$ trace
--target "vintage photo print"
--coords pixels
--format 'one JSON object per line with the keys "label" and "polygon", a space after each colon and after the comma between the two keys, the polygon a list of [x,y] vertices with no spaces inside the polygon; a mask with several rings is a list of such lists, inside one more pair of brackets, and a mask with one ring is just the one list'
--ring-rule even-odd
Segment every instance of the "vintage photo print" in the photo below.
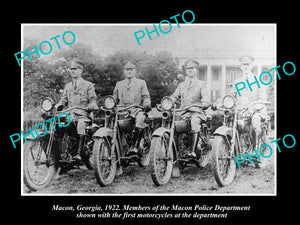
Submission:
{"label": "vintage photo print", "polygon": [[[22,152],[21,195],[117,195],[146,195],[150,196],[181,195],[236,195],[240,196],[251,195],[265,196],[277,194],[276,165],[276,102],[276,24],[208,24],[163,22],[159,24],[31,24],[21,23],[21,51],[15,54],[16,66],[21,66],[21,91],[22,133],[11,137],[13,146],[20,140]],[[291,72],[294,65],[286,63],[286,71]]]}

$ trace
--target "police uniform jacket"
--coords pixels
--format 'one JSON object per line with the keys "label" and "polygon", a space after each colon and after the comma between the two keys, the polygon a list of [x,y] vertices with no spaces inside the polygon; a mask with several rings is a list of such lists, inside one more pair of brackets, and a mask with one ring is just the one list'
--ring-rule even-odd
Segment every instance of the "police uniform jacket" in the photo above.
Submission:
{"label": "police uniform jacket", "polygon": [[[58,105],[62,105],[72,107],[76,106],[81,107],[85,107],[83,108],[89,107],[93,109],[98,109],[98,107],[96,103],[96,96],[94,88],[94,85],[90,82],[80,78],[77,82],[76,86],[76,90],[73,81],[66,84],[60,101],[59,101]],[[77,115],[80,115],[87,116],[87,112],[84,110],[79,109],[75,109],[70,113],[73,113]]]}
{"label": "police uniform jacket", "polygon": [[[250,74],[250,75],[237,78],[233,83],[233,86],[230,91],[230,94],[236,96],[238,106],[244,106],[257,101],[266,102],[267,98],[266,89],[260,82],[260,89],[257,84],[256,82],[255,84],[255,79],[253,74]],[[263,104],[254,104],[256,105],[252,105],[249,109],[251,113],[251,115],[254,111],[259,109],[260,115],[264,118],[266,118],[267,114],[266,106]],[[240,90],[240,95],[242,96],[239,96],[236,89],[235,84],[239,83],[240,82],[244,82],[246,86],[244,89]],[[250,85],[252,83],[254,84],[251,85],[252,91],[250,89],[246,81],[247,78]],[[247,114],[248,110],[247,112],[244,114]]]}
{"label": "police uniform jacket", "polygon": [[114,89],[113,94],[114,98],[119,100],[119,106],[131,106],[129,105],[149,106],[151,105],[151,101],[148,89],[145,81],[134,77],[135,78],[132,78],[130,84],[127,79],[117,82],[117,83]]}
{"label": "police uniform jacket", "polygon": [[192,79],[191,79],[187,77],[184,82],[180,83],[174,93],[170,97],[175,101],[176,101],[181,98],[181,106],[182,108],[193,104],[199,104],[203,102],[209,102],[207,87],[205,82],[197,79],[196,78]]}
{"label": "police uniform jacket", "polygon": [[[233,82],[233,86],[230,91],[230,94],[233,94],[237,99],[237,104],[241,104],[242,105],[257,101],[261,101],[265,102],[267,98],[266,91],[266,90],[263,84],[259,83],[260,87],[260,89],[257,84],[258,83],[254,83],[255,81],[254,75],[252,74],[251,74],[247,76],[242,76],[238,78]],[[239,96],[236,89],[235,84],[239,83],[240,82],[244,82],[246,86],[245,88],[239,91],[241,96]],[[245,80],[248,79],[249,84],[253,84],[251,86],[252,91],[251,92],[250,88]],[[257,80],[259,80],[258,77]]]}

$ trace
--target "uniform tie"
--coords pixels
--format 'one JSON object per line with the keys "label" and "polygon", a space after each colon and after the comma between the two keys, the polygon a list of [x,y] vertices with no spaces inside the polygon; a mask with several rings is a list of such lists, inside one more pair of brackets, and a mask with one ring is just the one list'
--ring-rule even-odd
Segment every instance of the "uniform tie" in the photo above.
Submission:
{"label": "uniform tie", "polygon": [[132,79],[128,79],[127,88],[130,88],[131,80]]}
{"label": "uniform tie", "polygon": [[74,90],[78,89],[77,88],[77,83],[78,82],[74,81]]}

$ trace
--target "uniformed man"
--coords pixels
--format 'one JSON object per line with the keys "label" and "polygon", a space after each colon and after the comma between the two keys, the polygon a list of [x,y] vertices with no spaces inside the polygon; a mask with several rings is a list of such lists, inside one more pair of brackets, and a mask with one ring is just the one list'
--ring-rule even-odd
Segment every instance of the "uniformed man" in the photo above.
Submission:
{"label": "uniformed man", "polygon": [[196,159],[195,148],[197,145],[200,130],[201,126],[201,120],[206,120],[206,116],[203,110],[209,108],[209,102],[208,91],[206,86],[206,82],[200,81],[197,77],[198,73],[199,63],[195,60],[189,60],[185,62],[184,66],[187,76],[184,82],[180,83],[174,93],[170,96],[175,102],[180,99],[181,107],[182,108],[189,106],[193,104],[202,104],[204,108],[194,107],[190,108],[190,110],[182,115],[181,116],[186,119],[190,119],[192,137],[191,148],[187,155]]}
{"label": "uniformed man", "polygon": [[138,154],[138,148],[139,142],[144,131],[146,115],[144,114],[151,110],[151,101],[147,86],[145,81],[140,79],[136,78],[137,69],[135,64],[130,61],[126,61],[123,66],[124,70],[125,79],[116,83],[113,93],[114,98],[117,99],[119,107],[126,106],[136,105],[145,107],[145,112],[141,111],[141,109],[132,109],[131,114],[135,119],[135,129],[133,133],[133,143],[135,143],[127,154]]}
{"label": "uniformed man", "polygon": [[[242,93],[241,91],[241,96],[238,95],[235,87],[232,88],[230,92],[232,94],[237,98],[237,106],[244,106],[251,103],[259,101],[262,102],[266,102],[267,97],[266,93],[266,89],[260,84],[260,89],[256,83],[251,84],[252,92],[249,87],[245,88]],[[246,116],[246,114],[250,114],[251,118],[252,125],[256,132],[256,141],[258,138],[261,133],[262,118],[263,119],[267,118],[267,113],[266,108],[264,104],[255,104],[250,107],[250,109],[242,116]],[[246,79],[248,79],[249,83],[253,83],[255,80],[252,71],[253,66],[254,58],[250,56],[242,56],[239,60],[241,64],[240,67],[243,73],[242,77],[236,79],[233,84],[240,82],[246,82]]]}
{"label": "uniformed man", "polygon": [[91,82],[84,80],[81,76],[84,68],[84,64],[78,60],[73,60],[70,66],[70,70],[72,81],[66,84],[62,95],[60,101],[56,105],[57,110],[61,110],[65,106],[73,107],[77,106],[80,107],[87,108],[87,111],[82,109],[75,109],[71,110],[70,115],[71,119],[77,123],[77,132],[80,138],[79,141],[79,145],[77,153],[73,158],[81,161],[80,152],[83,146],[85,137],[86,135],[85,130],[88,122],[92,121],[91,120],[89,112],[98,109],[96,102],[96,96],[94,86]]}

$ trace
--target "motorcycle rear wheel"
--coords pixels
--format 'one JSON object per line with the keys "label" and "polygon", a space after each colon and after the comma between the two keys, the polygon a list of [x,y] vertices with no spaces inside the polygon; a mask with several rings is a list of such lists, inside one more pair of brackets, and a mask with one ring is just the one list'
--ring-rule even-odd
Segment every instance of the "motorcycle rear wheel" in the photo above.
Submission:
{"label": "motorcycle rear wheel", "polygon": [[30,140],[24,144],[24,156],[23,167],[24,183],[31,191],[35,191],[40,190],[48,186],[57,173],[58,169],[58,160],[54,157],[51,158],[51,163],[49,160],[47,163],[46,151],[47,145],[41,140]]}
{"label": "motorcycle rear wheel", "polygon": [[215,136],[215,137],[212,143],[212,164],[214,176],[216,181],[220,187],[223,187],[230,184],[233,180],[235,176],[236,171],[236,167],[235,160],[231,157],[230,159],[229,155],[230,147],[226,142],[225,137],[221,136]]}
{"label": "motorcycle rear wheel", "polygon": [[173,151],[168,152],[169,145],[170,143],[169,136],[166,132],[163,136],[157,137],[153,137],[151,143],[150,151],[151,155],[151,176],[154,183],[157,186],[165,185],[170,179],[173,167]]}
{"label": "motorcycle rear wheel", "polygon": [[100,186],[106,186],[112,183],[116,175],[117,164],[116,161],[116,156],[115,152],[111,152],[112,148],[111,150],[112,143],[108,143],[108,139],[104,138],[96,138],[94,143],[93,152],[93,158],[94,172],[97,182]]}

